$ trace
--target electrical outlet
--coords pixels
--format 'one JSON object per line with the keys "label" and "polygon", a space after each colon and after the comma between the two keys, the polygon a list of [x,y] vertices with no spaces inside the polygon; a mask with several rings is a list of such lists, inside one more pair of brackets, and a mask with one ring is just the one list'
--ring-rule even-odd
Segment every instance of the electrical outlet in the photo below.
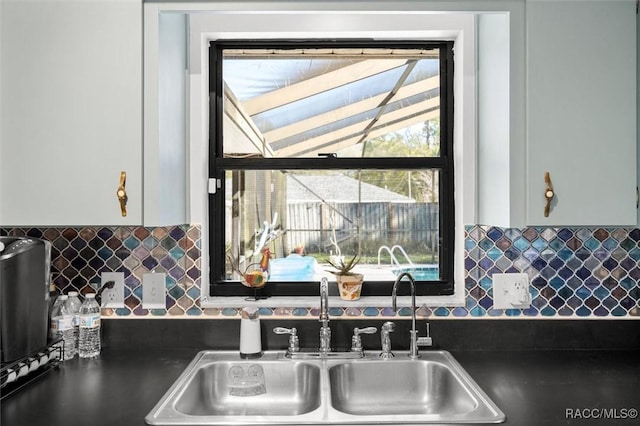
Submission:
{"label": "electrical outlet", "polygon": [[493,297],[495,309],[525,309],[531,306],[531,298],[529,290],[529,278],[527,274],[523,273],[512,273],[498,274],[494,273],[492,277],[493,279]]}
{"label": "electrical outlet", "polygon": [[101,274],[101,287],[104,287],[105,283],[114,280],[115,284],[111,289],[105,289],[102,293],[102,307],[107,308],[119,308],[124,307],[124,272],[105,272]]}
{"label": "electrical outlet", "polygon": [[148,273],[143,275],[142,280],[142,307],[146,309],[162,309],[166,308],[165,292],[166,290],[166,273]]}

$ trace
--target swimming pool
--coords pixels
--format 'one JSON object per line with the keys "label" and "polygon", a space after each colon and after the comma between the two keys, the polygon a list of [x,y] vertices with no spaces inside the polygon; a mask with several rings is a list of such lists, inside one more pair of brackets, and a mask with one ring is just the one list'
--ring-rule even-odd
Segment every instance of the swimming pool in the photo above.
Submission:
{"label": "swimming pool", "polygon": [[426,264],[424,265],[418,265],[404,266],[397,268],[393,268],[392,270],[396,277],[405,272],[409,272],[416,281],[431,281],[439,279],[439,265],[432,265]]}

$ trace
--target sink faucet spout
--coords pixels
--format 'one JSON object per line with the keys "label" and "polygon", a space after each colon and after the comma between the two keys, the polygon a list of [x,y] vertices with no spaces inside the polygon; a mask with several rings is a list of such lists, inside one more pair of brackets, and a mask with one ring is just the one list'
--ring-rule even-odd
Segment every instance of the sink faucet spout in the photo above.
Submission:
{"label": "sink faucet spout", "polygon": [[406,277],[410,285],[411,291],[411,302],[412,324],[410,334],[410,352],[409,356],[411,359],[415,359],[419,358],[416,324],[416,312],[415,289],[415,282],[411,274],[407,272],[404,272],[397,277],[392,288],[392,307],[394,312],[397,312],[397,288],[402,279]]}
{"label": "sink faucet spout", "polygon": [[330,342],[331,338],[331,330],[329,326],[328,289],[328,278],[322,277],[320,284],[320,309],[319,320],[322,324],[320,330],[320,343],[319,352],[321,355],[325,355],[331,352]]}

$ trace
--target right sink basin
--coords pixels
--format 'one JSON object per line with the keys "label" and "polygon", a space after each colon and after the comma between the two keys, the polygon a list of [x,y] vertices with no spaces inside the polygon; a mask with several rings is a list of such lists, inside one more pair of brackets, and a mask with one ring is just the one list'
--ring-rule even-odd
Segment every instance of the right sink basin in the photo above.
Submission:
{"label": "right sink basin", "polygon": [[504,415],[470,377],[448,352],[440,351],[424,351],[421,359],[412,360],[402,355],[390,360],[368,360],[342,363],[331,366],[328,371],[331,407],[349,418],[353,416],[362,419],[375,418],[377,423],[497,423],[506,420]]}
{"label": "right sink basin", "polygon": [[395,361],[374,361],[363,363],[352,363],[337,365],[329,369],[331,388],[331,402],[333,407],[342,412],[355,415],[410,415],[437,414],[444,415],[469,413],[477,407],[478,403],[471,393],[447,366],[437,362],[420,360],[400,360]]}

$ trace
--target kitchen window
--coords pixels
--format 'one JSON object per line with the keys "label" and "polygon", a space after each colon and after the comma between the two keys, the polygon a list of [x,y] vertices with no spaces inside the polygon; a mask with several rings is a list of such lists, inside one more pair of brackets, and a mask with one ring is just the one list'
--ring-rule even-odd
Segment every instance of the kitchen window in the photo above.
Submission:
{"label": "kitchen window", "polygon": [[416,278],[418,295],[453,295],[454,211],[453,106],[453,41],[384,41],[362,40],[320,41],[305,40],[211,41],[209,52],[210,132],[210,271],[212,296],[257,296],[257,291],[241,284],[243,273],[259,268],[267,271],[268,284],[259,290],[259,296],[299,296],[319,294],[316,283],[323,274],[331,278],[329,259],[358,257],[356,271],[364,274],[363,295],[391,295],[391,285],[398,274],[407,270]]}

